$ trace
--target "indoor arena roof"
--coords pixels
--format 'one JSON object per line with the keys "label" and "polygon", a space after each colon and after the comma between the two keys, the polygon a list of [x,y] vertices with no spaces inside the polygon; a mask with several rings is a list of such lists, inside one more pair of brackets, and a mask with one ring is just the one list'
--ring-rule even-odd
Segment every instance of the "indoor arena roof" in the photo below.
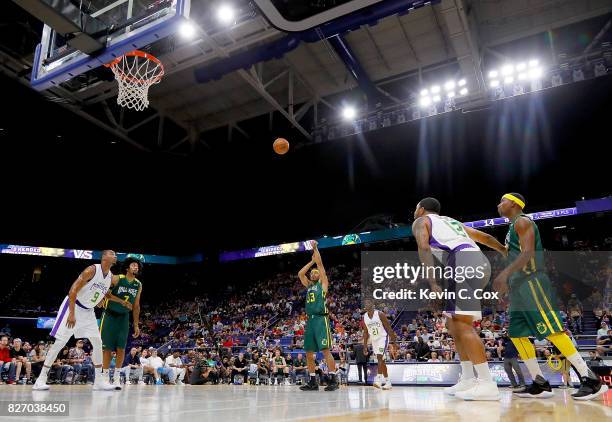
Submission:
{"label": "indoor arena roof", "polygon": [[[246,57],[248,52],[261,59],[271,45],[279,46],[288,35],[274,28],[259,13],[254,13],[243,4],[243,14],[234,26],[208,31],[204,12],[198,10],[199,1],[193,1],[194,19],[202,29],[195,39],[186,40],[178,36],[156,49],[166,68],[166,74],[162,82],[150,90],[151,106],[145,113],[122,113],[114,103],[116,84],[113,80],[82,81],[51,89],[44,94],[119,138],[139,148],[183,152],[207,146],[213,139],[257,136],[250,121],[260,118],[271,129],[280,122],[306,142],[312,141],[312,129],[324,118],[333,121],[344,101],[363,104],[363,93],[367,91],[370,110],[377,106],[370,103],[401,103],[413,100],[424,84],[449,78],[466,78],[470,101],[476,102],[485,96],[487,69],[506,60],[537,55],[544,61],[554,62],[559,54],[566,52],[579,53],[588,46],[550,43],[542,49],[541,36],[562,40],[563,29],[581,23],[592,38],[604,27],[612,13],[612,4],[607,0],[444,0],[366,22],[360,21],[349,31],[336,27],[339,36],[315,31],[303,36],[296,47],[283,48],[269,60],[262,62]],[[40,26],[15,5],[3,5],[9,11],[3,17],[11,20],[11,36],[1,36],[0,65],[4,73],[28,83],[33,57],[33,45],[40,36]],[[159,132],[156,137],[139,138],[138,131],[147,126]],[[177,126],[177,130],[164,129],[164,120]]]}

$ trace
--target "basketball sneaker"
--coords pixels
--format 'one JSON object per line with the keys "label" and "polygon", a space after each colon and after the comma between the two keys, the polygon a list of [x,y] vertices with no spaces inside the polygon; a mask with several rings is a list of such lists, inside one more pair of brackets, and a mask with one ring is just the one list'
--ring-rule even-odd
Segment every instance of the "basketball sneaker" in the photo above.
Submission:
{"label": "basketball sneaker", "polygon": [[96,376],[94,382],[93,386],[93,390],[100,391],[117,391],[121,390],[121,387],[110,383],[108,377],[109,376],[104,376],[105,374],[102,376]]}
{"label": "basketball sneaker", "polygon": [[390,380],[388,378],[385,383],[382,387],[383,390],[388,390],[392,389],[392,384]]}
{"label": "basketball sneaker", "polygon": [[592,400],[608,391],[608,386],[602,383],[601,379],[596,375],[589,371],[589,376],[581,377],[581,383],[580,387],[577,392],[572,394],[572,398],[576,400],[584,401],[588,400]]}
{"label": "basketball sneaker", "polygon": [[454,396],[458,392],[467,390],[472,388],[476,386],[477,381],[474,377],[466,379],[461,376],[457,384],[451,387],[444,388],[444,393],[448,395]]}
{"label": "basketball sneaker", "polygon": [[34,390],[49,390],[49,385],[46,384],[46,377],[40,376],[39,376],[32,388]]}
{"label": "basketball sneaker", "polygon": [[383,379],[381,375],[379,374],[378,376],[377,374],[373,383],[373,387],[381,389],[382,387],[382,383]]}
{"label": "basketball sneaker", "polygon": [[328,381],[327,385],[324,390],[327,391],[334,391],[338,389],[339,385],[337,377],[335,374],[329,374],[328,377]]}
{"label": "basketball sneaker", "polygon": [[500,397],[499,390],[497,384],[493,381],[489,381],[475,378],[476,382],[473,388],[465,390],[456,392],[455,397],[468,401],[499,401]]}
{"label": "basketball sneaker", "polygon": [[319,386],[316,380],[316,378],[311,376],[308,382],[300,387],[300,390],[305,391],[317,391],[319,390]]}
{"label": "basketball sneaker", "polygon": [[519,397],[524,398],[550,398],[554,396],[554,394],[550,385],[549,382],[539,375],[535,379],[530,386],[526,387],[522,390],[514,393]]}
{"label": "basketball sneaker", "polygon": [[119,387],[120,390],[121,384],[120,376],[117,372],[117,374],[113,379],[113,384],[115,387]]}

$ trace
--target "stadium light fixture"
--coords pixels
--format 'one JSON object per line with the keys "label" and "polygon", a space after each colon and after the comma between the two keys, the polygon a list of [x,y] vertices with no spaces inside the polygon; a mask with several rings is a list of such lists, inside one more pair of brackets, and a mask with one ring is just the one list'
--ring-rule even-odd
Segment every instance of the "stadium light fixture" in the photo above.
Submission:
{"label": "stadium light fixture", "polygon": [[459,93],[463,96],[467,95],[469,91],[468,90],[468,89],[464,87],[464,88],[461,89]]}
{"label": "stadium light fixture", "polygon": [[227,25],[235,22],[235,11],[233,7],[228,4],[222,4],[217,10],[217,19],[222,23]]}
{"label": "stadium light fixture", "polygon": [[461,87],[465,86],[467,82],[466,83],[466,79],[460,79],[458,82],[458,86]]}
{"label": "stadium light fixture", "polygon": [[342,115],[345,120],[352,120],[356,117],[357,113],[357,111],[354,107],[350,106],[345,106],[342,111]]}
{"label": "stadium light fixture", "polygon": [[438,94],[440,91],[440,87],[439,85],[435,85],[431,87],[431,93],[434,94]]}
{"label": "stadium light fixture", "polygon": [[430,106],[432,102],[430,97],[426,96],[428,97],[423,97],[420,101],[420,103],[421,107],[425,107],[423,108]]}
{"label": "stadium light fixture", "polygon": [[429,95],[429,93],[428,89],[423,89],[422,91],[421,89],[420,95],[423,97],[425,97]]}
{"label": "stadium light fixture", "polygon": [[433,98],[433,102],[435,102],[436,103],[441,101],[441,96],[439,95],[435,95]]}
{"label": "stadium light fixture", "polygon": [[498,77],[498,72],[497,70],[493,70],[491,71],[490,71],[488,76],[489,76],[490,79],[493,79]]}
{"label": "stadium light fixture", "polygon": [[500,83],[499,82],[498,80],[492,80],[490,83],[490,87],[493,88],[494,88],[498,87]]}
{"label": "stadium light fixture", "polygon": [[196,25],[192,22],[190,21],[184,21],[179,27],[179,33],[182,38],[187,39],[192,39],[195,35],[197,31]]}
{"label": "stadium light fixture", "polygon": [[514,71],[514,66],[511,64],[507,64],[503,66],[501,70],[502,75],[507,76],[512,75]]}
{"label": "stadium light fixture", "polygon": [[505,78],[504,81],[505,84],[512,84],[514,82],[514,78],[511,76],[509,76]]}
{"label": "stadium light fixture", "polygon": [[445,83],[444,87],[446,91],[452,91],[455,87],[455,81],[451,80]]}

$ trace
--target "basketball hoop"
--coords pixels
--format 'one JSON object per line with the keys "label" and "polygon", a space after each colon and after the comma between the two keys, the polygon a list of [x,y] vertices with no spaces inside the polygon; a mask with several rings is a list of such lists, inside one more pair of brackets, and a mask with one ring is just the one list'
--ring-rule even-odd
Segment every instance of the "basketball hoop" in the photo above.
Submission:
{"label": "basketball hoop", "polygon": [[104,66],[110,67],[113,72],[118,83],[118,92],[117,103],[122,107],[126,107],[139,111],[143,110],[149,106],[148,95],[149,87],[160,82],[164,74],[164,67],[160,60],[150,54],[136,50],[119,57]]}

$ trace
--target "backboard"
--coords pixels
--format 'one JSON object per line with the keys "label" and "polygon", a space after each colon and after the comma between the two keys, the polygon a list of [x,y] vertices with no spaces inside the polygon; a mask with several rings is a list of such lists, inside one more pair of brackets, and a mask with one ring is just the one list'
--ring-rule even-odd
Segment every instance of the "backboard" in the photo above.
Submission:
{"label": "backboard", "polygon": [[[73,78],[78,75],[108,63],[128,52],[141,49],[176,32],[180,24],[189,18],[190,0],[102,0],[70,1],[66,0],[55,3],[55,9],[52,13],[60,12],[58,19],[51,22],[45,22],[41,43],[36,48],[31,85],[37,90],[44,90]],[[86,42],[75,42],[79,33],[84,33]],[[53,28],[65,28],[63,34]],[[81,46],[87,45],[90,50]],[[82,50],[89,51],[88,55]]]}

